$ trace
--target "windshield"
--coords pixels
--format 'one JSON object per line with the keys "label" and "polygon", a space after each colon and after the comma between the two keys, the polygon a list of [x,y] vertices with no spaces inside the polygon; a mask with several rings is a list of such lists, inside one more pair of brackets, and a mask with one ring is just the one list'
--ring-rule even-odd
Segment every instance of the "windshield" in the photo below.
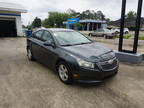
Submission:
{"label": "windshield", "polygon": [[85,44],[93,42],[91,41],[87,38],[78,32],[72,31],[57,31],[53,33],[55,34],[54,35],[57,40],[58,41],[60,45],[64,46],[66,45],[70,45]]}
{"label": "windshield", "polygon": [[105,29],[104,28],[105,32],[110,32],[110,30],[109,29]]}

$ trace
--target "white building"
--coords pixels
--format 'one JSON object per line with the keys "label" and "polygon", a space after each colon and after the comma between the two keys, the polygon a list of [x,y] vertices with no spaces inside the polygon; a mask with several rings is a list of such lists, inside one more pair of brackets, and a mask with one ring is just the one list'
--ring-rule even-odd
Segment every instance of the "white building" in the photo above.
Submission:
{"label": "white building", "polygon": [[22,6],[18,4],[8,3],[0,2],[0,36],[19,36],[17,35],[21,36],[23,35],[22,28],[21,13],[25,13],[28,11],[22,7]]}

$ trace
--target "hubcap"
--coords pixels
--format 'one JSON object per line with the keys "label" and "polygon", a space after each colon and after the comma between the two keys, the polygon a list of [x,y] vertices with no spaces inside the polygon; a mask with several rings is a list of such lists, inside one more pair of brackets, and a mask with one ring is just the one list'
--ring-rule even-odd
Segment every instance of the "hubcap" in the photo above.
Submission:
{"label": "hubcap", "polygon": [[28,58],[31,59],[32,55],[30,49],[28,49]]}
{"label": "hubcap", "polygon": [[68,71],[66,67],[67,66],[61,65],[60,65],[58,69],[59,74],[60,78],[64,81],[67,81],[68,79]]}

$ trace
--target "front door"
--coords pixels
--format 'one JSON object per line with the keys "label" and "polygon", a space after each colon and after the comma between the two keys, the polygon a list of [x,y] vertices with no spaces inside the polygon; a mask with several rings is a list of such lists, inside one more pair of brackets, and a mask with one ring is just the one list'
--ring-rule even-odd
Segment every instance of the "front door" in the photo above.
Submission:
{"label": "front door", "polygon": [[53,68],[54,64],[55,65],[56,58],[56,54],[55,51],[56,53],[56,48],[55,48],[51,46],[45,46],[44,43],[49,42],[49,43],[54,42],[54,40],[51,34],[49,33],[51,32],[45,31],[44,32],[44,33],[42,37],[43,43],[42,45],[41,43],[40,50],[41,55],[40,53],[40,58],[43,64],[47,65],[49,68]]}

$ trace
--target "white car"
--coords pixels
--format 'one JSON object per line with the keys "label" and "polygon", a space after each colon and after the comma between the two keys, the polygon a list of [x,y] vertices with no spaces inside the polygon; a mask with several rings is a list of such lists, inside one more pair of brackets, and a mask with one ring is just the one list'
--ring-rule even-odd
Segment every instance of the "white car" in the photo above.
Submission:
{"label": "white car", "polygon": [[[121,33],[120,32],[120,28],[118,27],[114,28],[112,28],[111,31],[116,33],[117,34]],[[128,28],[124,28],[124,32],[125,34],[129,34],[129,29]]]}

